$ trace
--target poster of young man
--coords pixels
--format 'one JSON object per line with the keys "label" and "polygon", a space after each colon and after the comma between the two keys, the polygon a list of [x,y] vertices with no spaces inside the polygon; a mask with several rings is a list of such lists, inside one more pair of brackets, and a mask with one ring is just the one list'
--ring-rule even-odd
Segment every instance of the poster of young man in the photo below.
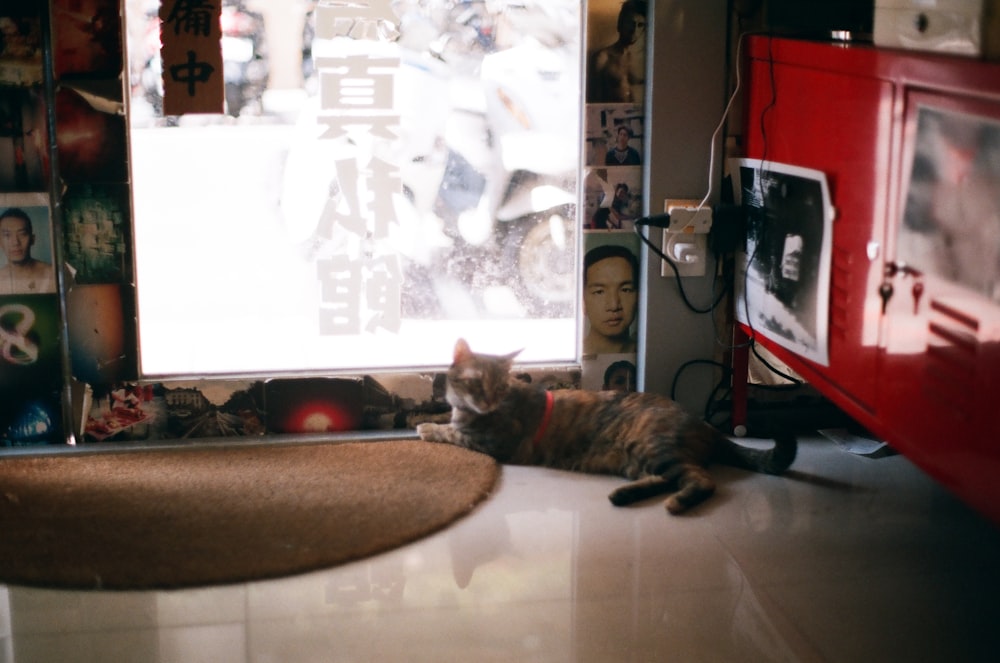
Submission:
{"label": "poster of young man", "polygon": [[645,0],[593,0],[588,3],[588,42],[586,98],[587,103],[643,103],[645,76],[646,27],[648,4]]}
{"label": "poster of young man", "polygon": [[57,292],[48,207],[45,194],[0,194],[0,295],[31,294],[47,294]]}
{"label": "poster of young man", "polygon": [[606,354],[635,354],[637,345],[636,328],[639,298],[639,274],[638,239],[633,233],[589,233],[586,238],[583,265],[583,307],[584,313],[583,352],[584,358]]}

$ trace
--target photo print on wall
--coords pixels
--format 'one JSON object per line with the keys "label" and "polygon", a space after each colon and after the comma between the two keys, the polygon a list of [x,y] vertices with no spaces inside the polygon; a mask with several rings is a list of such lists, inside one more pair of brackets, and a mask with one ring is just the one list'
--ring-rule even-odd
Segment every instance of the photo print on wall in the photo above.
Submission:
{"label": "photo print on wall", "polygon": [[742,205],[747,222],[747,240],[745,254],[739,254],[736,277],[736,318],[786,348],[821,365],[828,365],[828,317],[832,239],[833,210],[825,174],[819,171],[791,165],[748,159],[734,160],[732,169],[736,201]]}
{"label": "photo print on wall", "polygon": [[583,204],[580,221],[584,231],[582,294],[583,313],[581,386],[588,389],[636,390],[640,246],[634,223],[645,211],[644,170],[644,119],[647,4],[644,0],[597,0],[586,3],[588,15],[584,123],[584,161]]}

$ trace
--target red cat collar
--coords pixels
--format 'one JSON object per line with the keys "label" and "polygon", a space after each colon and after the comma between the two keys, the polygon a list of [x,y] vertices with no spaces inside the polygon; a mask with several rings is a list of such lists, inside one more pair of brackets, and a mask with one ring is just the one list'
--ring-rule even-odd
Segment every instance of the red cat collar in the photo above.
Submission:
{"label": "red cat collar", "polygon": [[533,446],[537,447],[545,433],[551,418],[553,410],[554,398],[551,391],[545,391],[546,401],[542,420],[536,433],[533,439]]}

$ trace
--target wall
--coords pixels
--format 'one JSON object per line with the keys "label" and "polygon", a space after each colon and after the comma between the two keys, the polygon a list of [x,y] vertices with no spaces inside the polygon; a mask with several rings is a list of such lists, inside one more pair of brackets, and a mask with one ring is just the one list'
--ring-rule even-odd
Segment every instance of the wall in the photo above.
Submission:
{"label": "wall", "polygon": [[[648,90],[648,124],[646,154],[650,155],[646,187],[649,213],[660,213],[665,198],[703,199],[709,187],[709,144],[727,101],[727,2],[720,0],[657,0],[652,3],[653,18],[650,22],[651,57]],[[675,375],[684,363],[693,359],[712,359],[718,352],[711,316],[689,312],[678,293],[676,279],[660,277],[660,260],[647,252],[644,323],[640,337],[639,356],[644,358],[639,368],[640,389],[669,395]],[[675,399],[700,414],[719,374],[703,365],[684,370]],[[705,306],[712,299],[712,277],[685,277],[682,282],[689,299],[697,306]],[[722,157],[717,152],[713,175],[714,189],[709,203],[718,203]],[[658,230],[655,241],[659,245]]]}

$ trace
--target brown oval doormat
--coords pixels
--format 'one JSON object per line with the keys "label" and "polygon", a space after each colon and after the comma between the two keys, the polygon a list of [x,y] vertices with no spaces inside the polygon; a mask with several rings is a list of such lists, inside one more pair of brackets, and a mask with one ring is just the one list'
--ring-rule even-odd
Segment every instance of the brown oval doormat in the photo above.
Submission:
{"label": "brown oval doormat", "polygon": [[412,440],[362,442],[211,446],[0,458],[0,583],[87,589],[154,589],[249,581],[317,570],[393,548],[441,529],[471,510],[491,493],[499,474],[499,465],[490,457],[453,446]]}

